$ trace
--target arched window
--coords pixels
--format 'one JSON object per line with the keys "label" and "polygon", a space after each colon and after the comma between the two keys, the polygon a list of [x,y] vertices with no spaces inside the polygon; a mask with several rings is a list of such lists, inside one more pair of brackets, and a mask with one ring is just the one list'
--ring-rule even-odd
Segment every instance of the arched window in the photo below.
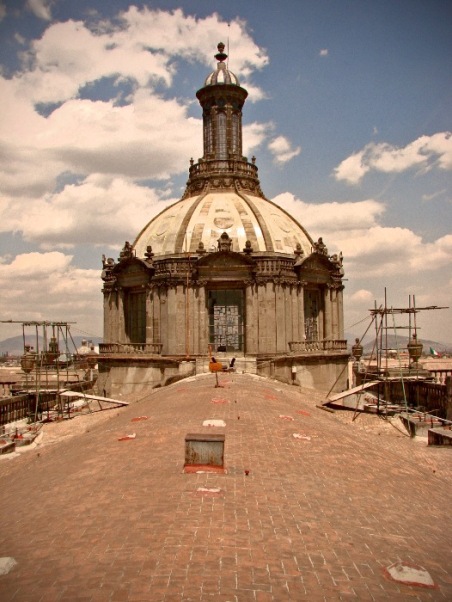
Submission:
{"label": "arched window", "polygon": [[209,113],[205,115],[204,124],[204,148],[206,154],[212,154],[213,150],[212,123],[211,114]]}
{"label": "arched window", "polygon": [[234,113],[232,116],[232,126],[231,131],[232,135],[231,142],[231,147],[232,153],[236,154],[240,154],[240,120],[238,115]]}
{"label": "arched window", "polygon": [[217,136],[217,159],[227,159],[227,142],[226,119],[226,115],[224,112],[220,112],[218,115],[217,125],[218,123]]}

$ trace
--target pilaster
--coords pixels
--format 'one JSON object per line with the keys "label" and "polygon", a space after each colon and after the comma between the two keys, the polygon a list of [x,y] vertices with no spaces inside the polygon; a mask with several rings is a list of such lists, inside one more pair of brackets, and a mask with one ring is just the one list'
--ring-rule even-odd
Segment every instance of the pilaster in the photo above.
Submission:
{"label": "pilaster", "polygon": [[324,306],[325,310],[324,329],[324,338],[328,340],[333,339],[332,314],[332,307],[331,294],[332,294],[330,286],[326,285],[324,289]]}

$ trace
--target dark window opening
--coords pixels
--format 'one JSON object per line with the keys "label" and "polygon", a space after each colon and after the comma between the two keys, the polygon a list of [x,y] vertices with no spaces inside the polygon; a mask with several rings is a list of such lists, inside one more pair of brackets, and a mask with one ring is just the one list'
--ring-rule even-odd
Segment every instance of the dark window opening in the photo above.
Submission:
{"label": "dark window opening", "polygon": [[209,342],[216,351],[244,351],[244,291],[240,289],[223,290],[212,290],[208,292],[209,332]]}
{"label": "dark window opening", "polygon": [[125,331],[129,342],[133,344],[140,344],[146,342],[146,297],[145,293],[139,292],[131,292],[125,295],[124,303]]}

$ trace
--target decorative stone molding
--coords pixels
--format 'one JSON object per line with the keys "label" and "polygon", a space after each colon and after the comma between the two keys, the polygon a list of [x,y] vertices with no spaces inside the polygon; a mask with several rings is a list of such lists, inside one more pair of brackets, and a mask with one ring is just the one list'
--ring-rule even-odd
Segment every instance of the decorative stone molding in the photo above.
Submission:
{"label": "decorative stone molding", "polygon": [[153,261],[154,254],[152,251],[152,246],[148,245],[146,249],[145,257],[147,262],[150,263],[154,262]]}

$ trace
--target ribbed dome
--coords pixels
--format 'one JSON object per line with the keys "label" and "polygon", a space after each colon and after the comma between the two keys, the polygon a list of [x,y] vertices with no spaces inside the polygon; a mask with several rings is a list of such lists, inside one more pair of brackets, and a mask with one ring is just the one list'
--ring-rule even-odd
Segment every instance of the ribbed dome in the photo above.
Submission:
{"label": "ribbed dome", "polygon": [[[134,243],[136,257],[145,257],[150,246],[155,257],[186,253],[218,251],[218,239],[225,232],[232,241],[232,251],[241,253],[250,246],[253,253],[278,253],[292,255],[301,250],[308,256],[312,251],[313,241],[303,227],[281,208],[267,199],[261,190],[254,158],[250,164],[242,154],[242,142],[241,110],[248,92],[239,86],[237,78],[226,68],[225,61],[224,44],[220,43],[215,57],[218,62],[217,70],[207,77],[205,86],[196,92],[203,109],[204,141],[204,157],[194,164],[192,160],[186,190],[182,199],[165,210],[144,227]],[[226,84],[223,89],[215,84]]]}
{"label": "ribbed dome", "polygon": [[227,66],[224,62],[228,56],[224,52],[225,47],[223,43],[219,43],[217,47],[219,52],[214,57],[219,61],[217,65],[217,69],[210,74],[206,79],[204,85],[207,86],[220,84],[224,84],[235,85],[240,86],[239,81],[235,74],[228,70]]}
{"label": "ribbed dome", "polygon": [[144,257],[149,245],[156,256],[187,252],[195,253],[201,242],[206,252],[218,250],[218,239],[223,232],[227,233],[232,240],[232,251],[242,252],[249,239],[253,252],[273,252],[293,255],[298,243],[306,255],[311,254],[313,241],[301,225],[277,205],[261,197],[250,195],[240,195],[232,191],[208,193],[204,195],[185,198],[166,209],[152,220],[139,234],[134,244],[137,257]]}
{"label": "ribbed dome", "polygon": [[230,84],[240,86],[239,81],[235,74],[228,70],[224,63],[219,63],[216,70],[209,75],[206,79],[204,85],[206,86],[220,84]]}

